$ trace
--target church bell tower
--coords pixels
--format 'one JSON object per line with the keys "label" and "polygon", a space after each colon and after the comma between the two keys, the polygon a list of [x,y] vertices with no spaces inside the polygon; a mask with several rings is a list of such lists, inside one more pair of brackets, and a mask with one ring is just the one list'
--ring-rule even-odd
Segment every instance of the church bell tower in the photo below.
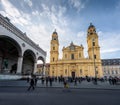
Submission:
{"label": "church bell tower", "polygon": [[98,36],[96,32],[96,29],[94,25],[93,26],[91,22],[89,28],[88,26],[87,37],[88,51],[89,60],[90,59],[100,59],[100,49],[98,40]]}
{"label": "church bell tower", "polygon": [[50,73],[49,71],[50,76],[57,76],[57,63],[59,55],[59,44],[58,35],[56,31],[57,30],[55,30],[52,35],[52,38],[50,44]]}
{"label": "church bell tower", "polygon": [[59,44],[58,35],[56,31],[57,30],[55,30],[52,35],[52,39],[50,45],[50,63],[58,61],[59,53]]}
{"label": "church bell tower", "polygon": [[92,69],[91,70],[92,76],[96,77],[95,78],[99,77],[103,77],[102,67],[100,53],[100,48],[98,40],[98,36],[96,32],[96,29],[94,25],[93,26],[91,22],[89,28],[88,26],[87,37],[88,51],[88,55],[90,60],[93,61],[93,65],[91,65]]}

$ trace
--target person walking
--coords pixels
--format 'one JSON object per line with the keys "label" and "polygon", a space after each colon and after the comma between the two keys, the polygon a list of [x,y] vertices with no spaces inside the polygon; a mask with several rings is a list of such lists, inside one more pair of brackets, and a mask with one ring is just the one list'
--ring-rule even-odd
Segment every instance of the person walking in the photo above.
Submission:
{"label": "person walking", "polygon": [[44,77],[42,77],[41,80],[42,81],[42,85],[44,85]]}
{"label": "person walking", "polygon": [[67,81],[65,79],[63,83],[64,83],[64,88],[67,88]]}
{"label": "person walking", "polygon": [[35,88],[35,83],[33,78],[31,78],[30,83],[30,85],[27,90],[29,91],[32,87],[33,91]]}
{"label": "person walking", "polygon": [[37,84],[38,78],[36,77],[34,78],[35,86],[37,86]]}
{"label": "person walking", "polygon": [[48,83],[49,79],[50,78],[46,77],[46,87],[48,87]]}
{"label": "person walking", "polygon": [[77,78],[75,78],[74,82],[74,86],[77,86]]}
{"label": "person walking", "polygon": [[49,78],[50,86],[52,86],[52,77]]}
{"label": "person walking", "polygon": [[30,79],[28,75],[27,80],[27,82],[28,84]]}

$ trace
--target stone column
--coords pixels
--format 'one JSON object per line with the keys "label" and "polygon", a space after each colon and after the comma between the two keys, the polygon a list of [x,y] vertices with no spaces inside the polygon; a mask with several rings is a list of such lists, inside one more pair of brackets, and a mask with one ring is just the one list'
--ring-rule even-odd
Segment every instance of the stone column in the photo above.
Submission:
{"label": "stone column", "polygon": [[19,58],[18,56],[17,68],[17,74],[21,74],[22,72],[22,67],[23,57],[21,55]]}
{"label": "stone column", "polygon": [[35,62],[34,65],[34,69],[33,74],[37,72],[37,62]]}
{"label": "stone column", "polygon": [[0,74],[2,71],[2,57],[0,55]]}
{"label": "stone column", "polygon": [[43,76],[45,76],[45,69],[46,71],[45,63],[43,63]]}
{"label": "stone column", "polygon": [[70,66],[69,64],[68,66],[68,75],[70,78],[71,74],[69,73],[71,73],[70,69],[71,71]]}

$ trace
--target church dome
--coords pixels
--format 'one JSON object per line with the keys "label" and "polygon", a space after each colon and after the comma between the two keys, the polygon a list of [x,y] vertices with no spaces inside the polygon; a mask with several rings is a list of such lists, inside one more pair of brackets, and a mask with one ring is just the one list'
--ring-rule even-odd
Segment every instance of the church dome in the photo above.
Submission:
{"label": "church dome", "polygon": [[55,31],[52,33],[58,35],[56,31],[56,28]]}
{"label": "church dome", "polygon": [[58,35],[56,31],[56,28],[52,35],[52,40],[58,40]]}
{"label": "church dome", "polygon": [[96,33],[96,29],[94,25],[91,23],[90,22],[90,26],[88,28],[88,35],[93,35],[91,34]]}
{"label": "church dome", "polygon": [[88,28],[88,29],[92,28],[96,28],[95,27],[91,22]]}

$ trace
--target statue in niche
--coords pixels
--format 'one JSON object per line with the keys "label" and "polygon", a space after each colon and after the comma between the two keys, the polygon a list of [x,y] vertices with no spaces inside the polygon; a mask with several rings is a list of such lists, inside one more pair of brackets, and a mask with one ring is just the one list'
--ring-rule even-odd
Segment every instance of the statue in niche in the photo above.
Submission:
{"label": "statue in niche", "polygon": [[10,73],[15,73],[16,75],[17,68],[17,64],[16,63],[12,65],[11,68]]}
{"label": "statue in niche", "polygon": [[3,65],[4,63],[4,69],[8,69],[8,60],[6,59],[4,59],[3,63],[4,61]]}

